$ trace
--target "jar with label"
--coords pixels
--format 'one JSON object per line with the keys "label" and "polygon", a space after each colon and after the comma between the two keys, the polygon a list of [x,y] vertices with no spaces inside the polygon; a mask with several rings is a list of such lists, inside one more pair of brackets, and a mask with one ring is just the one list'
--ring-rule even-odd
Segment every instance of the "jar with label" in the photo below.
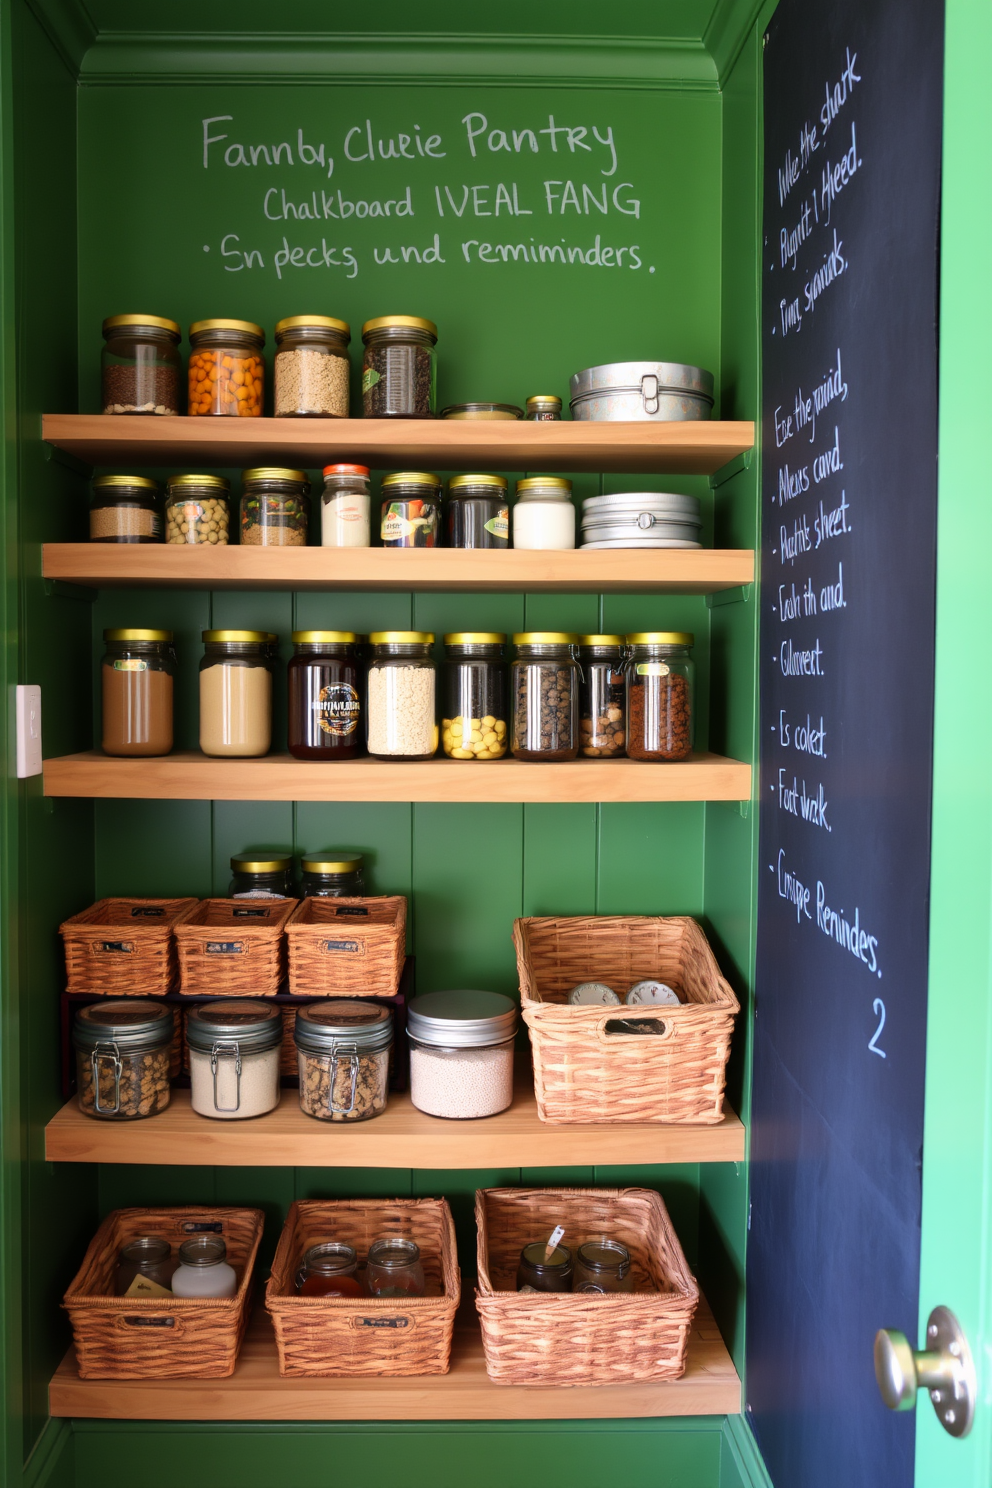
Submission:
{"label": "jar with label", "polygon": [[628,657],[626,665],[626,713],[627,755],[633,759],[647,761],[676,761],[686,759],[692,751],[694,739],[694,664],[689,651],[695,641],[692,633],[650,632],[627,635]]}
{"label": "jar with label", "polygon": [[230,483],[226,478],[214,475],[187,474],[171,477],[166,483],[165,506],[165,539],[167,543],[195,545],[227,545],[229,541],[230,509]]}
{"label": "jar with label", "polygon": [[264,364],[261,353],[265,343],[265,334],[261,327],[251,322],[229,319],[211,319],[194,322],[189,331],[191,353],[188,364],[188,414],[245,417],[259,417],[263,414]]}
{"label": "jar with label", "polygon": [[364,897],[366,893],[362,855],[353,853],[337,853],[329,851],[323,854],[304,857],[301,861],[301,897]]}
{"label": "jar with label", "polygon": [[501,475],[457,475],[449,480],[446,537],[447,546],[460,549],[505,548],[509,547],[509,531],[507,482]]}
{"label": "jar with label", "polygon": [[441,482],[436,475],[424,472],[399,472],[385,476],[381,483],[381,538],[383,546],[397,548],[410,547],[435,548],[438,544],[441,504]]}
{"label": "jar with label", "polygon": [[361,722],[359,666],[355,652],[355,633],[348,631],[314,631],[293,631],[294,655],[287,667],[288,699],[288,750],[295,758],[307,760],[349,760],[360,754]]}
{"label": "jar with label", "polygon": [[159,487],[157,482],[148,478],[123,475],[108,475],[94,478],[91,484],[92,493],[89,512],[89,538],[92,542],[137,544],[162,542],[163,525],[159,504]]}
{"label": "jar with label", "polygon": [[269,854],[256,852],[251,854],[233,855],[230,860],[232,874],[227,897],[236,898],[280,898],[293,897],[293,856],[275,853]]}
{"label": "jar with label", "polygon": [[271,743],[272,679],[268,633],[244,630],[212,630],[201,632],[205,650],[199,669],[200,747],[204,754],[213,757],[258,757],[267,754]]}
{"label": "jar with label", "polygon": [[105,754],[122,757],[146,757],[166,755],[173,749],[173,714],[174,680],[177,668],[172,631],[128,628],[105,630],[103,634],[106,649],[101,664],[102,720],[102,747]]}
{"label": "jar with label", "polygon": [[171,1050],[175,1029],[172,1010],[164,1004],[144,999],[131,998],[98,1002],[78,1010],[73,1027],[73,1045],[75,1050],[78,1106],[84,1114],[102,1119],[131,1120],[158,1114],[169,1106]]}
{"label": "jar with label", "polygon": [[525,416],[526,421],[561,421],[562,399],[555,395],[534,395],[526,399]]}
{"label": "jar with label", "polygon": [[386,417],[429,418],[434,416],[436,405],[436,358],[437,326],[429,320],[408,316],[384,316],[367,321],[362,328],[362,339],[365,346],[362,383],[364,416],[369,418]]}
{"label": "jar with label", "polygon": [[296,1011],[294,1036],[298,1055],[301,1109],[308,1115],[324,1121],[352,1122],[370,1119],[382,1113],[387,1105],[390,1059],[393,1042],[393,1016],[391,1010],[359,999],[338,999],[311,1004]]}
{"label": "jar with label", "polygon": [[451,758],[489,760],[503,757],[508,747],[507,667],[504,658],[505,633],[476,632],[472,633],[450,633],[444,636],[443,711],[441,740],[444,753]]}
{"label": "jar with label", "polygon": [[579,656],[582,673],[580,700],[580,750],[583,755],[593,758],[609,758],[621,756],[625,753],[624,711],[625,707],[624,637],[610,634],[591,634],[579,636]]}
{"label": "jar with label", "polygon": [[369,547],[371,542],[370,512],[371,506],[371,487],[368,468],[362,465],[344,464],[325,465],[323,472],[324,486],[321,501],[321,545],[329,547]]}
{"label": "jar with label", "polygon": [[242,545],[281,546],[307,546],[310,511],[309,483],[303,471],[271,467],[262,467],[243,471],[240,510],[240,541]]}
{"label": "jar with label", "polygon": [[118,1296],[141,1296],[172,1295],[171,1281],[179,1259],[173,1258],[169,1241],[159,1237],[146,1236],[136,1238],[121,1247],[113,1292]]}
{"label": "jar with label", "polygon": [[584,1242],[577,1250],[574,1272],[573,1289],[576,1293],[607,1294],[621,1294],[634,1292],[630,1253],[626,1245],[611,1239],[603,1238]]}
{"label": "jar with label", "polygon": [[227,1249],[225,1241],[218,1235],[204,1234],[191,1237],[179,1246],[179,1265],[173,1276],[172,1290],[175,1296],[193,1298],[222,1298],[233,1297],[237,1291],[237,1273],[227,1261]]}
{"label": "jar with label", "polygon": [[296,316],[281,319],[274,328],[276,351],[274,362],[274,413],[276,417],[348,417],[350,365],[348,354],[350,327],[346,322],[327,316]]}
{"label": "jar with label", "polygon": [[414,998],[408,1009],[408,1036],[410,1043],[410,1087],[412,1104],[428,1115],[451,1119],[476,1119],[496,1114],[513,1104],[513,1047],[518,1015],[516,1003],[502,994],[480,990],[436,991]]}
{"label": "jar with label", "polygon": [[403,1237],[380,1237],[370,1245],[368,1256],[367,1280],[370,1293],[374,1297],[398,1298],[424,1296],[427,1288],[418,1244],[411,1239]]}
{"label": "jar with label", "polygon": [[186,1016],[185,1033],[189,1051],[192,1109],[200,1115],[216,1119],[246,1119],[264,1114],[278,1106],[280,1093],[280,1052],[283,1034],[282,1009],[260,999],[219,999],[190,1008]]}
{"label": "jar with label", "polygon": [[539,475],[516,482],[516,500],[513,510],[513,546],[517,549],[542,550],[566,550],[575,548],[575,511],[571,498],[571,482],[562,478]]}
{"label": "jar with label", "polygon": [[521,1252],[517,1275],[517,1290],[550,1293],[570,1292],[572,1288],[573,1268],[571,1252],[568,1247],[558,1244],[548,1255],[546,1242],[539,1241],[525,1245]]}
{"label": "jar with label", "polygon": [[173,416],[180,414],[181,359],[178,348],[181,337],[181,325],[172,320],[150,315],[117,315],[104,320],[102,330],[105,343],[101,359],[102,413],[107,414],[133,414]]}
{"label": "jar with label", "polygon": [[381,759],[424,760],[434,757],[438,742],[435,705],[435,668],[431,650],[435,639],[433,633],[410,631],[372,632],[373,657],[368,671],[367,744],[369,754]]}
{"label": "jar with label", "polygon": [[357,1278],[357,1255],[352,1247],[342,1242],[329,1241],[316,1244],[308,1249],[296,1277],[297,1292],[305,1296],[338,1297],[354,1298],[368,1294]]}
{"label": "jar with label", "polygon": [[517,650],[511,673],[511,691],[513,711],[511,750],[516,759],[533,761],[574,760],[578,755],[579,735],[578,731],[580,670],[576,657],[577,637],[572,633],[531,632],[514,634],[513,642]]}

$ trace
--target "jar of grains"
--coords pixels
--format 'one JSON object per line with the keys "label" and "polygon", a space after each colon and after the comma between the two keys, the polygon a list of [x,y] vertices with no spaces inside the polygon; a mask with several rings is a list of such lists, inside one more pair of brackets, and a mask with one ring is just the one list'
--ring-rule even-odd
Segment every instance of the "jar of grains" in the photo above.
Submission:
{"label": "jar of grains", "polygon": [[366,417],[430,418],[434,416],[436,404],[436,358],[437,326],[429,320],[408,316],[386,316],[373,319],[363,324],[362,339],[365,347],[362,378],[363,410]]}
{"label": "jar of grains", "polygon": [[571,1292],[572,1288],[573,1270],[572,1257],[569,1248],[559,1244],[549,1252],[546,1241],[528,1243],[522,1248],[517,1274],[517,1290],[551,1293]]}
{"label": "jar of grains", "polygon": [[622,757],[625,747],[624,712],[625,705],[624,654],[623,638],[618,635],[595,634],[579,636],[579,655],[582,672],[580,699],[580,748],[583,755],[595,758]]}
{"label": "jar of grains", "polygon": [[312,854],[301,859],[301,897],[363,897],[366,891],[364,878],[363,855],[329,850],[320,854]]}
{"label": "jar of grains", "polygon": [[626,665],[626,716],[627,754],[632,759],[648,761],[676,761],[686,759],[691,752],[694,738],[694,665],[689,651],[695,641],[692,633],[650,632],[627,635],[628,657]]}
{"label": "jar of grains", "polygon": [[396,548],[405,547],[435,548],[438,544],[441,504],[441,482],[436,475],[425,472],[399,472],[385,476],[381,483],[381,520],[380,533],[383,546]]}
{"label": "jar of grains", "polygon": [[511,750],[515,758],[523,760],[572,760],[578,756],[578,734],[580,670],[576,657],[576,635],[568,633],[531,632],[513,635],[517,654],[512,666],[511,685],[513,715]]}
{"label": "jar of grains", "polygon": [[280,320],[275,327],[276,352],[274,362],[274,413],[276,417],[349,417],[349,357],[350,327],[346,322],[326,316],[296,316]]}
{"label": "jar of grains", "polygon": [[263,411],[264,365],[261,353],[265,343],[265,332],[256,324],[241,320],[211,319],[192,323],[189,333],[191,352],[188,365],[188,414],[193,415],[212,415],[260,417]]}
{"label": "jar of grains", "polygon": [[366,1120],[382,1113],[387,1103],[390,1059],[393,1040],[393,1018],[391,1010],[365,1001],[341,999],[316,1003],[296,1010],[294,1037],[298,1053],[301,1110],[316,1119],[338,1122]]}
{"label": "jar of grains", "polygon": [[449,480],[447,518],[447,546],[460,549],[507,548],[509,544],[507,481],[502,476],[485,474],[454,476]]}
{"label": "jar of grains", "polygon": [[303,471],[270,467],[262,467],[243,471],[240,513],[240,541],[242,545],[283,546],[307,546],[310,507],[308,479]]}
{"label": "jar of grains", "polygon": [[291,855],[263,850],[248,854],[231,856],[230,864],[232,875],[228,891],[228,898],[280,898],[295,897],[293,890],[293,860]]}
{"label": "jar of grains", "polygon": [[177,322],[155,316],[120,315],[104,319],[102,330],[105,343],[101,360],[102,410],[104,414],[178,415],[180,411],[181,360],[178,349],[182,329]]}
{"label": "jar of grains", "polygon": [[634,1290],[630,1253],[627,1247],[620,1242],[607,1238],[602,1238],[584,1242],[577,1250],[572,1289],[576,1292],[596,1294],[630,1293]]}
{"label": "jar of grains", "polygon": [[200,744],[202,752],[213,757],[258,757],[268,753],[271,738],[272,680],[268,633],[244,630],[209,630],[201,634],[206,649],[199,668]]}
{"label": "jar of grains", "polygon": [[516,500],[513,510],[513,547],[519,549],[542,550],[566,550],[575,548],[575,511],[571,498],[571,482],[562,478],[539,475],[516,482]]}
{"label": "jar of grains", "polygon": [[171,477],[166,483],[165,506],[165,539],[167,543],[225,545],[229,543],[230,503],[230,483],[226,478],[214,475],[185,474]]}
{"label": "jar of grains", "polygon": [[359,666],[355,651],[355,633],[348,631],[293,631],[294,655],[287,667],[288,699],[288,750],[295,758],[314,760],[345,760],[357,757],[361,749],[359,675]]}
{"label": "jar of grains", "polygon": [[444,641],[442,748],[450,758],[489,760],[503,757],[508,746],[507,669],[503,653],[506,637],[503,633],[446,633]]}
{"label": "jar of grains", "polygon": [[185,1034],[189,1050],[192,1109],[200,1115],[218,1119],[246,1119],[267,1113],[278,1105],[280,1093],[280,1049],[283,1033],[282,1009],[261,999],[217,999],[191,1008],[186,1015]]}
{"label": "jar of grains", "polygon": [[129,1120],[157,1114],[169,1105],[171,1048],[175,1029],[171,1008],[151,1000],[131,998],[98,1002],[78,1010],[73,1027],[73,1041],[76,1057],[77,1093],[79,1108],[84,1114],[105,1119]]}
{"label": "jar of grains", "polygon": [[409,1005],[407,1030],[410,1043],[410,1084],[412,1104],[428,1115],[454,1119],[473,1119],[495,1114],[511,1106],[513,1093],[513,1050],[518,1008],[510,998],[488,990],[437,991],[415,998]]}
{"label": "jar of grains", "polygon": [[154,543],[162,541],[162,517],[158,506],[159,487],[157,482],[148,478],[124,475],[108,475],[94,478],[91,484],[92,493],[89,515],[89,541],[109,543]]}
{"label": "jar of grains", "polygon": [[561,421],[562,399],[556,395],[534,395],[526,399],[525,416],[526,421]]}
{"label": "jar of grains", "polygon": [[435,705],[435,669],[431,651],[435,639],[433,633],[413,631],[385,631],[370,634],[373,656],[368,672],[367,743],[369,755],[385,759],[431,759],[436,751],[438,742]]}
{"label": "jar of grains", "polygon": [[321,545],[331,547],[369,547],[371,542],[371,486],[368,468],[360,465],[336,464],[323,467],[324,487],[321,500]]}
{"label": "jar of grains", "polygon": [[167,755],[173,748],[173,704],[176,663],[172,631],[145,629],[107,629],[103,634],[106,649],[101,664],[102,719],[102,747],[105,754],[123,757],[142,757]]}

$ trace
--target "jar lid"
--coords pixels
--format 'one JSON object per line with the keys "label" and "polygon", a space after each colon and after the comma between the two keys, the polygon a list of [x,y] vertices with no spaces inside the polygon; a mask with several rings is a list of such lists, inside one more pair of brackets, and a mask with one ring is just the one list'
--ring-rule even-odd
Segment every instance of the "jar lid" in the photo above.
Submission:
{"label": "jar lid", "polygon": [[299,1048],[312,1053],[330,1053],[343,1044],[367,1050],[376,1050],[388,1047],[393,1040],[393,1017],[390,1009],[355,999],[337,999],[312,1004],[297,1010],[295,1021],[295,1040]]}
{"label": "jar lid", "polygon": [[624,636],[609,634],[588,634],[586,635],[579,635],[578,640],[579,645],[585,647],[612,647],[624,644]]}
{"label": "jar lid", "polygon": [[285,331],[297,328],[329,329],[342,333],[349,341],[351,334],[350,327],[348,323],[336,318],[317,315],[300,315],[281,319],[275,324],[274,335],[277,341]]}
{"label": "jar lid", "polygon": [[441,483],[440,479],[436,474],[424,472],[395,472],[382,477],[381,485],[383,489],[393,485],[401,484],[410,485],[429,485],[440,487]]}
{"label": "jar lid", "polygon": [[250,854],[233,855],[230,860],[231,869],[235,872],[244,873],[272,873],[285,871],[292,866],[292,855],[273,854],[269,857],[256,853]]}
{"label": "jar lid", "polygon": [[167,494],[175,489],[188,488],[208,488],[214,490],[223,491],[226,495],[230,490],[230,482],[224,477],[212,474],[184,474],[169,477],[166,483]]}
{"label": "jar lid", "polygon": [[356,642],[356,633],[349,631],[321,630],[302,630],[292,632],[291,640],[295,644],[349,644]]}
{"label": "jar lid", "polygon": [[431,992],[414,998],[408,1009],[408,1033],[413,1037],[430,1044],[454,1047],[485,1046],[508,1041],[516,1031],[518,1013],[517,1006],[508,996],[489,991],[472,989]]}
{"label": "jar lid", "polygon": [[526,478],[516,482],[516,492],[518,499],[530,497],[538,492],[550,494],[557,499],[571,496],[572,484],[568,479],[556,477],[539,477]]}
{"label": "jar lid", "polygon": [[124,327],[146,326],[165,330],[179,338],[181,334],[181,325],[173,320],[152,315],[118,315],[103,319],[102,330],[104,336],[113,329]]}
{"label": "jar lid", "polygon": [[365,322],[362,328],[362,337],[364,342],[368,334],[380,329],[396,327],[414,329],[425,331],[437,341],[437,326],[428,319],[401,315],[377,317]]}
{"label": "jar lid", "polygon": [[186,1036],[189,1046],[199,1052],[210,1052],[216,1044],[235,1044],[245,1052],[269,1050],[281,1043],[283,1030],[281,1009],[260,999],[221,999],[193,1007],[187,1013]]}
{"label": "jar lid", "polygon": [[171,1254],[171,1243],[161,1237],[151,1236],[141,1236],[133,1239],[122,1246],[119,1253],[119,1260],[145,1265],[158,1263],[168,1258]]}
{"label": "jar lid", "polygon": [[152,1000],[128,998],[101,1002],[83,1007],[76,1013],[72,1038],[77,1047],[91,1049],[100,1044],[115,1043],[122,1049],[131,1051],[172,1041],[174,1026],[171,1008]]}
{"label": "jar lid", "polygon": [[304,1254],[304,1268],[308,1270],[317,1270],[325,1274],[337,1274],[355,1267],[357,1263],[357,1257],[355,1249],[344,1242],[338,1241],[325,1241],[313,1245]]}
{"label": "jar lid", "polygon": [[562,407],[562,398],[556,395],[532,395],[526,399],[526,405],[527,409],[542,407],[548,407],[556,409],[560,411]]}
{"label": "jar lid", "polygon": [[160,489],[157,481],[146,477],[123,475],[105,475],[93,478],[91,484],[93,491],[99,491],[130,488],[136,488],[157,493]]}
{"label": "jar lid", "polygon": [[488,486],[506,492],[508,484],[505,478],[501,476],[488,474],[464,474],[452,477],[449,481],[449,491],[453,491],[462,487]]}
{"label": "jar lid", "polygon": [[517,406],[503,403],[471,402],[458,405],[450,405],[441,410],[440,417],[444,419],[466,420],[513,421],[523,419],[523,410]]}
{"label": "jar lid", "polygon": [[631,1258],[629,1250],[623,1243],[605,1237],[599,1239],[587,1241],[579,1246],[577,1254],[579,1261],[588,1269],[594,1271],[618,1271],[621,1276],[625,1276],[631,1265]]}
{"label": "jar lid", "polygon": [[373,645],[378,645],[394,643],[407,644],[433,644],[435,637],[434,633],[429,632],[396,630],[392,631],[373,632],[369,636],[369,642]]}
{"label": "jar lid", "polygon": [[191,337],[200,333],[213,330],[227,330],[247,334],[260,339],[264,345],[265,339],[265,333],[262,327],[254,323],[236,319],[215,318],[197,321],[190,325],[189,332]]}
{"label": "jar lid", "polygon": [[330,464],[323,467],[323,475],[355,475],[368,478],[370,474],[370,468],[362,465],[341,463],[343,464]]}
{"label": "jar lid", "polygon": [[301,859],[301,867],[304,872],[321,874],[330,873],[353,873],[362,867],[364,859],[362,854],[335,853],[329,853],[325,856],[319,857],[309,857]]}
{"label": "jar lid", "polygon": [[105,642],[120,642],[135,641],[167,643],[172,644],[174,637],[172,631],[166,630],[134,628],[123,628],[121,629],[108,629],[103,631],[103,638]]}
{"label": "jar lid", "polygon": [[658,644],[688,646],[694,645],[694,633],[664,632],[659,632],[630,633],[626,638],[628,645],[653,645]]}
{"label": "jar lid", "polygon": [[463,632],[461,633],[448,633],[443,636],[445,646],[480,644],[487,645],[501,645],[505,643],[507,638],[505,633],[488,632]]}
{"label": "jar lid", "polygon": [[302,484],[309,489],[309,481],[304,471],[286,468],[270,467],[259,467],[241,471],[242,483],[272,480],[289,481]]}
{"label": "jar lid", "polygon": [[206,630],[201,633],[201,638],[204,643],[211,644],[216,643],[271,644],[273,638],[270,633],[252,630],[221,629],[223,630]]}
{"label": "jar lid", "polygon": [[188,1266],[201,1267],[216,1265],[226,1260],[227,1250],[225,1241],[217,1235],[197,1235],[185,1241],[180,1245],[178,1254],[181,1263]]}
{"label": "jar lid", "polygon": [[577,643],[578,637],[574,633],[534,631],[530,632],[515,633],[512,637],[514,646],[525,645],[573,645]]}

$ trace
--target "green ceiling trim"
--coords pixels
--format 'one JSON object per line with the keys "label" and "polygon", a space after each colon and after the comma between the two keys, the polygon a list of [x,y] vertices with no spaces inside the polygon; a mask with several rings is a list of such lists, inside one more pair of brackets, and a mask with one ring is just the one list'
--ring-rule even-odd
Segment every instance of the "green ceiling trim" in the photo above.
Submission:
{"label": "green ceiling trim", "polygon": [[704,47],[713,60],[717,76],[721,86],[725,83],[758,17],[767,4],[767,0],[717,0],[702,39]]}

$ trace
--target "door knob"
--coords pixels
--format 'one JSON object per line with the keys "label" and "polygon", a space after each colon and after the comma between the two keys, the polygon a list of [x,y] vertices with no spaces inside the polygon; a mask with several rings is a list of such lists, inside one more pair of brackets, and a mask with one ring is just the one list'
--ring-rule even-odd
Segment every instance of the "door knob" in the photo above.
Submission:
{"label": "door knob", "polygon": [[882,1400],[889,1409],[901,1411],[915,1409],[918,1388],[927,1388],[939,1421],[946,1431],[954,1437],[964,1437],[970,1430],[973,1422],[977,1390],[977,1380],[969,1346],[954,1314],[944,1307],[937,1307],[931,1312],[927,1326],[926,1350],[914,1350],[905,1335],[898,1330],[882,1329],[876,1335],[874,1347],[875,1374]]}

